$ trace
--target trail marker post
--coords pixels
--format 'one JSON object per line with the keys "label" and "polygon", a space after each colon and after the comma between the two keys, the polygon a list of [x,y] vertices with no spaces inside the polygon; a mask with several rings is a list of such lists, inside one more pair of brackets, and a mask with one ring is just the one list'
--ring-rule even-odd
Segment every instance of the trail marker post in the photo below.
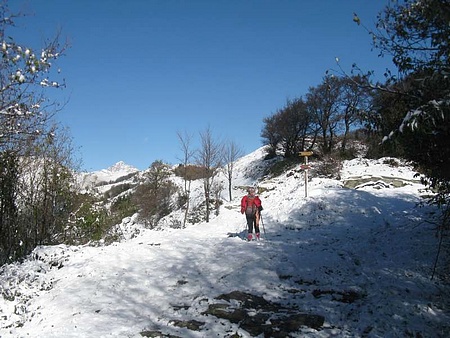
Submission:
{"label": "trail marker post", "polygon": [[301,166],[305,173],[304,175],[305,179],[305,197],[308,197],[308,171],[310,168],[310,166],[308,164],[308,157],[313,155],[313,152],[311,151],[303,151],[299,153],[299,155],[304,157],[304,165]]}

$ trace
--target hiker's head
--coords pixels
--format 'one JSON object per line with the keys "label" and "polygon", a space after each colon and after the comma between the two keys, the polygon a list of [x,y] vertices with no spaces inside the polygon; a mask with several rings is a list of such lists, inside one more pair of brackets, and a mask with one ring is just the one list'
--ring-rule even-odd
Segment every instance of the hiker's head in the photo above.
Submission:
{"label": "hiker's head", "polygon": [[247,189],[248,194],[253,195],[255,194],[255,189],[251,187]]}

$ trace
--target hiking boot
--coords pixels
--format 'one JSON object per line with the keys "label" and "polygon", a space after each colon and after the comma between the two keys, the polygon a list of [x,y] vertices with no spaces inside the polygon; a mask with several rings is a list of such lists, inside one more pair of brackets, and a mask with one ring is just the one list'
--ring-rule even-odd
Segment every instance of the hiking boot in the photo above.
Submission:
{"label": "hiking boot", "polygon": [[256,239],[259,240],[260,240],[260,233],[256,233]]}
{"label": "hiking boot", "polygon": [[252,241],[253,240],[253,236],[250,232],[247,236],[248,241]]}

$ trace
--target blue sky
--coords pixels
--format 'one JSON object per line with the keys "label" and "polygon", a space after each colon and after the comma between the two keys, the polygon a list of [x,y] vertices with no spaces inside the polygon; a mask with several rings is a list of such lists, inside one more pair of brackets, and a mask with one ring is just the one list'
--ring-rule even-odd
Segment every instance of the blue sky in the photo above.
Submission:
{"label": "blue sky", "polygon": [[367,32],[352,21],[353,11],[357,13],[366,26],[372,26],[378,13],[389,1],[347,0],[269,0],[193,1],[161,0],[9,0],[9,7],[14,10],[19,9],[32,15],[18,21],[14,39],[24,45],[38,46],[44,38],[54,37],[59,28],[71,44],[65,56],[57,62],[68,87],[62,92],[48,94],[69,101],[57,118],[69,128],[85,170],[92,171],[106,168],[121,160],[140,169],[147,169],[154,160],[176,164],[182,156],[177,131],[191,133],[194,141],[199,142],[199,133],[210,127],[214,137],[225,142],[231,140],[237,143],[246,154],[262,146],[260,135],[264,118],[271,115],[285,104],[287,99],[305,95],[309,87],[319,85],[327,69],[336,69],[336,56],[340,61],[342,66],[349,70],[352,63],[357,63],[361,68],[376,71],[381,80],[383,70],[391,64],[388,59],[378,58],[378,51],[371,51],[371,39]]}

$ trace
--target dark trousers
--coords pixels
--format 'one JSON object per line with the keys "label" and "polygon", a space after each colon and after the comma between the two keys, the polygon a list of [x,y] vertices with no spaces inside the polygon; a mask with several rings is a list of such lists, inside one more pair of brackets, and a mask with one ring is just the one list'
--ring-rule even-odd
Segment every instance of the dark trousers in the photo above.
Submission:
{"label": "dark trousers", "polygon": [[247,225],[248,229],[248,234],[253,233],[253,228],[255,229],[255,233],[260,233],[259,225],[256,224],[256,215],[252,214],[246,214]]}

